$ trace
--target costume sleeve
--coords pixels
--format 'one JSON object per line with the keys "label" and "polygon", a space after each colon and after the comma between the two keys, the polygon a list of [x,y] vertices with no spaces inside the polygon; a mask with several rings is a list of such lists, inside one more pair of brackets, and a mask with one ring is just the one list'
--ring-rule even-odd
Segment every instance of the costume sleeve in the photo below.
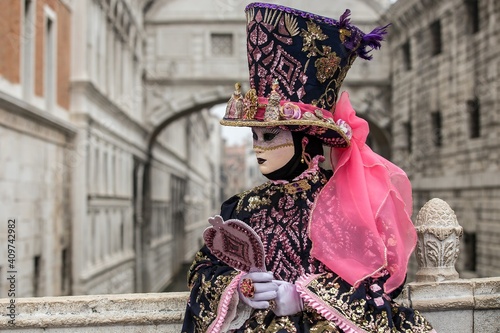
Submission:
{"label": "costume sleeve", "polygon": [[[224,332],[236,325],[241,325],[249,316],[252,308],[240,303],[237,289],[240,278],[243,273],[227,265],[223,262],[215,257],[205,245],[196,255],[188,274],[188,283],[190,290],[190,294],[185,315],[182,332],[190,333],[197,332]],[[236,198],[234,197],[223,204],[221,214],[224,219],[231,218],[236,204]]]}
{"label": "costume sleeve", "polygon": [[392,301],[391,296],[384,292],[383,285],[390,276],[384,275],[377,278],[369,278],[365,280],[356,288],[352,286],[333,273],[324,273],[326,274],[304,275],[296,281],[297,289],[303,298],[305,306],[310,307],[327,319],[333,322],[346,333],[373,332],[383,329],[382,331],[413,332],[434,332],[432,326],[418,311],[400,305]]}
{"label": "costume sleeve", "polygon": [[205,245],[197,254],[189,272],[188,279],[188,283],[191,291],[186,310],[182,332],[223,332],[223,327],[227,325],[228,317],[235,317],[236,313],[233,311],[236,307],[238,300],[237,286],[242,273],[228,266],[213,256]]}

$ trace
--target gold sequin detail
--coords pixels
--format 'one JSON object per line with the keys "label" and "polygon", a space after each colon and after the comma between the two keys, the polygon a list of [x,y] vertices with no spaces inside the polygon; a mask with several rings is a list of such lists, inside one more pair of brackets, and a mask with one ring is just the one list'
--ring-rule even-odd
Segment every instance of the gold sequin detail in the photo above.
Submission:
{"label": "gold sequin detail", "polygon": [[266,151],[270,151],[286,147],[292,147],[295,145],[292,143],[286,143],[288,144],[283,144],[271,147],[266,148],[266,147],[259,146],[255,146],[253,147],[254,151],[256,149]]}
{"label": "gold sequin detail", "polygon": [[398,303],[393,303],[392,313],[397,314],[407,328],[398,328],[389,326],[388,314],[385,310],[375,315],[367,314],[366,299],[352,299],[352,295],[355,293],[356,289],[352,287],[348,291],[341,293],[339,287],[341,286],[336,282],[338,278],[333,279],[331,272],[320,276],[308,284],[307,288],[319,297],[329,306],[333,307],[343,316],[360,328],[368,332],[385,333],[394,333],[399,332],[410,333],[414,332],[425,333],[432,331],[432,327],[427,321],[418,311],[414,310],[414,324],[406,320],[404,312],[398,312]]}
{"label": "gold sequin detail", "polygon": [[[222,295],[224,291],[239,272],[237,270],[226,275],[220,275],[214,280],[206,280],[205,275],[202,276],[201,283],[196,301],[200,304],[200,312],[196,319],[203,319],[196,321],[197,331],[203,332],[207,331],[208,327],[216,317],[217,313],[217,309]],[[204,303],[200,301],[203,295],[209,304],[208,308],[205,308]]]}
{"label": "gold sequin detail", "polygon": [[257,209],[264,205],[270,205],[271,203],[270,199],[256,196],[253,196],[248,199],[248,206],[244,209],[250,211],[256,209]]}
{"label": "gold sequin detail", "polygon": [[303,179],[298,181],[290,183],[284,185],[286,192],[290,194],[294,194],[306,191],[310,189],[311,187],[307,179]]}

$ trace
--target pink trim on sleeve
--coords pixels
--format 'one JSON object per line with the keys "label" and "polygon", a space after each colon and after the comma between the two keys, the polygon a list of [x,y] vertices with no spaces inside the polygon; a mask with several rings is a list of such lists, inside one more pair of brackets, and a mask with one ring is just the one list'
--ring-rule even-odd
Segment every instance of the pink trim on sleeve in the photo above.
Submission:
{"label": "pink trim on sleeve", "polygon": [[231,282],[222,294],[217,311],[217,317],[208,328],[207,333],[217,333],[221,332],[221,330],[228,312],[228,308],[231,302],[232,297],[237,289],[239,281],[244,272],[240,272]]}
{"label": "pink trim on sleeve", "polygon": [[355,325],[336,310],[323,301],[320,297],[313,293],[308,290],[307,285],[322,274],[310,274],[301,276],[295,283],[297,290],[301,296],[305,304],[306,304],[314,309],[326,319],[333,322],[341,329],[346,333],[369,333]]}

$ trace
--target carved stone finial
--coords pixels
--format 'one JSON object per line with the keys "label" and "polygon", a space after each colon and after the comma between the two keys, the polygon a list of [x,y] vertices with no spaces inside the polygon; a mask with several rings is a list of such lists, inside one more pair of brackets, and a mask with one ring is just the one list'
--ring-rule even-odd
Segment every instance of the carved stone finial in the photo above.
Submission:
{"label": "carved stone finial", "polygon": [[434,198],[426,203],[418,213],[415,225],[418,235],[418,239],[416,253],[419,269],[416,274],[416,282],[441,281],[458,279],[459,275],[455,268],[455,264],[457,260],[459,252],[459,242],[464,230],[458,223],[455,213],[446,202],[438,198]]}

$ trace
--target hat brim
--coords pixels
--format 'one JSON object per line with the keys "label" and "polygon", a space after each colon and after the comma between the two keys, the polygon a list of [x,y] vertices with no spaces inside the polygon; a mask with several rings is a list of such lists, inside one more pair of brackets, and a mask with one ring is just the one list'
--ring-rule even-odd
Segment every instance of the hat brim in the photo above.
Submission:
{"label": "hat brim", "polygon": [[345,148],[350,146],[350,140],[340,127],[335,124],[318,120],[295,119],[271,121],[248,120],[240,119],[229,119],[225,118],[220,121],[220,125],[236,127],[280,127],[292,131],[301,131],[306,133],[306,134],[318,137],[325,145],[338,148]]}

